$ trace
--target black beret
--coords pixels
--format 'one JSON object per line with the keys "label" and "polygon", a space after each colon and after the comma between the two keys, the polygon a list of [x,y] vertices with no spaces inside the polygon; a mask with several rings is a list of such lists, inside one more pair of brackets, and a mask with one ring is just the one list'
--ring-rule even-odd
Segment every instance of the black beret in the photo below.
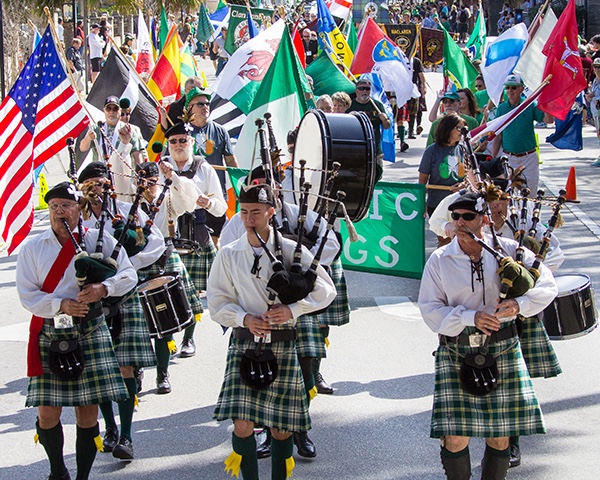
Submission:
{"label": "black beret", "polygon": [[189,135],[192,129],[189,124],[183,122],[179,122],[168,129],[165,133],[165,138],[169,138],[174,135]]}
{"label": "black beret", "polygon": [[51,199],[59,198],[60,199],[66,199],[76,201],[78,201],[81,194],[76,188],[74,184],[70,182],[66,181],[58,184],[51,188],[46,194],[44,199],[47,204]]}
{"label": "black beret", "polygon": [[145,178],[154,177],[160,176],[159,175],[159,171],[158,164],[155,162],[144,162],[136,166],[136,171],[139,171],[138,172],[143,170],[145,173]]}
{"label": "black beret", "polygon": [[502,163],[499,158],[493,158],[487,155],[476,154],[477,159],[479,163],[480,172],[482,176],[488,175],[493,178],[503,175],[505,173],[503,168]]}
{"label": "black beret", "polygon": [[481,194],[468,192],[460,196],[449,205],[448,208],[449,211],[453,211],[458,209],[462,209],[471,211],[479,214],[483,214],[485,206],[485,199]]}
{"label": "black beret", "polygon": [[273,191],[269,185],[265,184],[254,184],[249,186],[243,186],[240,190],[239,199],[239,203],[260,203],[275,206],[275,201]]}
{"label": "black beret", "polygon": [[81,172],[78,178],[79,183],[82,183],[92,178],[101,177],[107,177],[108,169],[104,163],[100,162],[92,162],[84,168]]}
{"label": "black beret", "polygon": [[[254,168],[246,178],[245,185],[249,185],[253,181],[257,179],[265,179],[265,173],[262,164]],[[274,178],[276,182],[280,182],[280,176],[278,171],[272,171]]]}

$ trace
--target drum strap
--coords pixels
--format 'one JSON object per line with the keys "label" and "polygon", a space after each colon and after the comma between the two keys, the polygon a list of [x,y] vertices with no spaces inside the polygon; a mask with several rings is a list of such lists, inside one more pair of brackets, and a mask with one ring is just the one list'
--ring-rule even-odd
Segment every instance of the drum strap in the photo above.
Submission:
{"label": "drum strap", "polygon": [[[30,324],[28,344],[27,365],[27,373],[28,377],[33,377],[43,375],[43,369],[39,347],[39,334],[41,333],[44,322],[43,318],[33,315]],[[64,243],[55,261],[49,271],[42,285],[41,290],[46,293],[51,293],[55,290],[63,276],[75,253],[75,249],[71,240]],[[75,240],[79,241],[79,233],[74,233]]]}

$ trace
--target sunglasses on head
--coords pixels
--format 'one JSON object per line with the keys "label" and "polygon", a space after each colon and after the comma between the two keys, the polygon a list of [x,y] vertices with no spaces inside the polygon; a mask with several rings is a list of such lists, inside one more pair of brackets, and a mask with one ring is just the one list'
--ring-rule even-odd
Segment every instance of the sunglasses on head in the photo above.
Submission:
{"label": "sunglasses on head", "polygon": [[462,214],[455,212],[451,212],[451,218],[456,221],[462,218],[466,221],[470,221],[474,220],[477,216],[477,214],[472,212],[466,213],[462,213]]}
{"label": "sunglasses on head", "polygon": [[106,107],[105,105],[105,110],[108,111],[115,112],[119,111],[120,107],[119,107],[115,105],[107,105]]}
{"label": "sunglasses on head", "polygon": [[361,91],[370,91],[371,89],[371,87],[367,86],[363,86],[361,87],[357,87],[356,90]]}
{"label": "sunglasses on head", "polygon": [[188,140],[187,137],[182,137],[184,138],[173,138],[168,140],[169,143],[173,145],[178,144],[176,143],[183,144],[187,143]]}

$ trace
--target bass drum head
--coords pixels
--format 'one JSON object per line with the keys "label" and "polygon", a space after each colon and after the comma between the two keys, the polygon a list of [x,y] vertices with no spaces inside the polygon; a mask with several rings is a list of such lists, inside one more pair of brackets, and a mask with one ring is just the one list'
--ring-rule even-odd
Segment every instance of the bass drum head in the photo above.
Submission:
{"label": "bass drum head", "polygon": [[[334,199],[338,190],[346,192],[345,205],[350,219],[354,222],[359,221],[367,215],[374,189],[376,173],[376,148],[373,127],[367,115],[362,112],[354,112],[350,114],[326,114],[318,110],[311,110],[305,114],[299,126],[294,151],[292,186],[295,191],[299,191],[301,186],[300,175],[300,160],[306,160],[305,181],[311,184],[308,208],[317,211],[323,206],[324,201],[315,196],[322,193],[326,190],[327,171],[331,171],[334,161],[341,164],[329,196]],[[296,203],[299,203],[300,194],[294,193]]]}

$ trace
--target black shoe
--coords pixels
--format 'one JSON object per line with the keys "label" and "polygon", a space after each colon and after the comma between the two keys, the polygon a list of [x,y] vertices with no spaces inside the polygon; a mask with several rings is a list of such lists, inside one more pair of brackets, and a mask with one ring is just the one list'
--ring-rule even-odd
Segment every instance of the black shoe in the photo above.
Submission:
{"label": "black shoe", "polygon": [[115,447],[113,451],[113,456],[120,459],[125,460],[130,460],[134,459],[134,455],[132,443],[131,441],[124,437],[120,437],[118,444]]}
{"label": "black shoe", "polygon": [[335,390],[335,389],[326,382],[323,378],[320,372],[315,375],[315,385],[319,394],[333,394]]}
{"label": "black shoe", "polygon": [[113,451],[113,450],[118,443],[119,437],[118,430],[115,428],[107,427],[103,439],[103,451],[108,453]]}
{"label": "black shoe", "polygon": [[416,130],[417,134],[418,135],[419,135],[423,132],[423,128],[422,126],[418,126]]}
{"label": "black shoe", "polygon": [[307,458],[312,458],[316,457],[316,449],[314,444],[308,437],[307,432],[297,432],[293,433],[294,443],[297,447],[298,455]]}
{"label": "black shoe", "polygon": [[509,468],[519,466],[521,463],[521,454],[519,445],[510,445],[510,451]]}
{"label": "black shoe", "polygon": [[167,370],[157,370],[157,377],[156,381],[157,385],[157,394],[167,394],[171,392],[171,385],[169,379],[169,375]]}
{"label": "black shoe", "polygon": [[414,134],[410,133],[408,136],[408,139],[415,139],[417,138]]}
{"label": "black shoe", "polygon": [[144,374],[143,369],[139,368],[140,369],[136,368],[134,370],[134,378],[136,379],[137,389],[137,393],[140,393],[142,390],[142,381],[143,383]]}
{"label": "black shoe", "polygon": [[261,430],[254,433],[256,442],[256,453],[258,459],[267,458],[271,456],[271,437],[269,429],[265,428]]}
{"label": "black shoe", "polygon": [[55,475],[51,473],[48,478],[47,480],[71,480],[70,474],[69,474],[68,470],[64,470],[66,471],[60,476]]}
{"label": "black shoe", "polygon": [[184,339],[181,345],[180,350],[180,358],[186,358],[194,356],[196,353],[196,348],[194,340],[190,338],[191,339]]}
{"label": "black shoe", "polygon": [[401,146],[400,151],[403,152],[407,150],[408,150],[409,146],[407,143],[403,142],[402,142]]}

